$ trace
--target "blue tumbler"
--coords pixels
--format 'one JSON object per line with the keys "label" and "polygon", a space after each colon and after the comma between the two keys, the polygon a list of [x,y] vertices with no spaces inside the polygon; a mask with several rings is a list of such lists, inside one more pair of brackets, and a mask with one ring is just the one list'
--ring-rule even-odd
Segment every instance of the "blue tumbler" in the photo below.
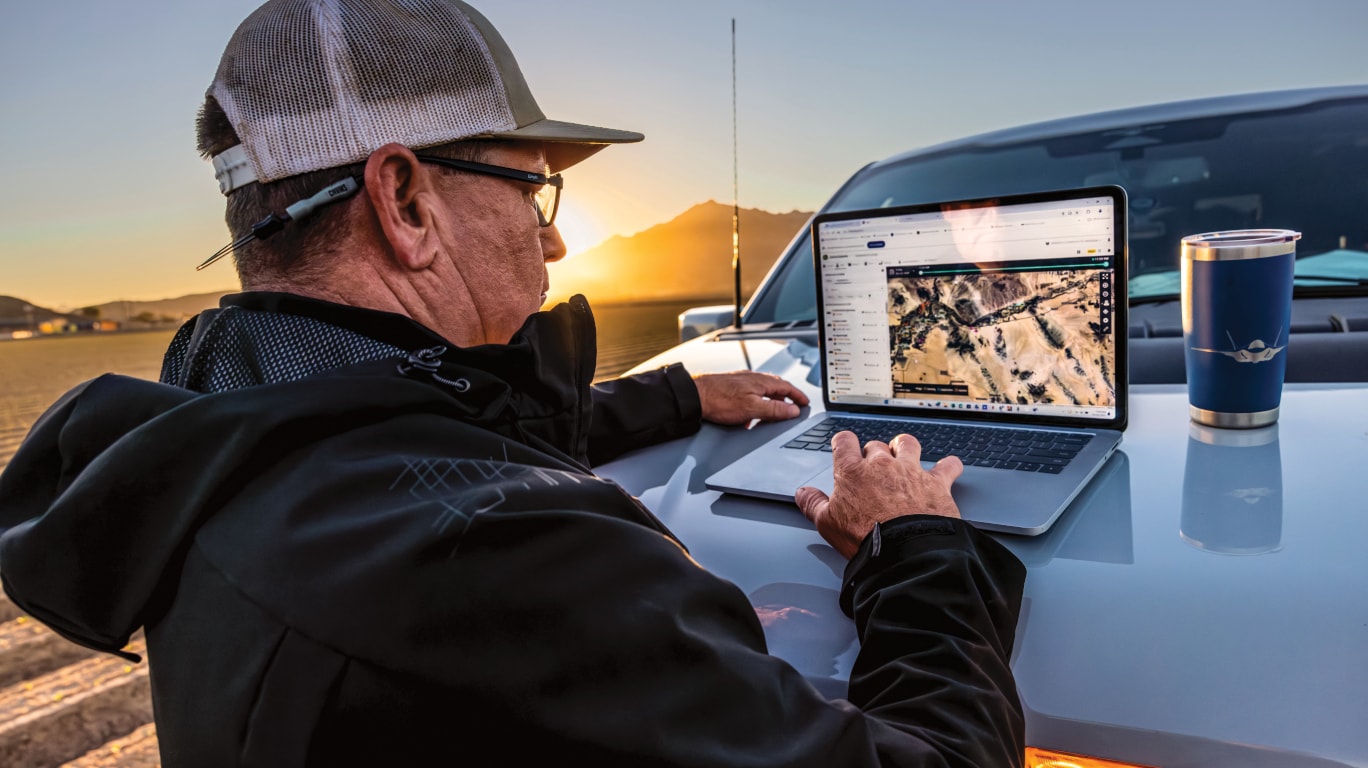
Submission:
{"label": "blue tumbler", "polygon": [[1182,239],[1181,296],[1187,382],[1191,419],[1201,424],[1223,428],[1257,428],[1277,421],[1286,364],[1286,350],[1289,334],[1296,241],[1302,234],[1289,230],[1261,229],[1216,232],[1187,236]]}

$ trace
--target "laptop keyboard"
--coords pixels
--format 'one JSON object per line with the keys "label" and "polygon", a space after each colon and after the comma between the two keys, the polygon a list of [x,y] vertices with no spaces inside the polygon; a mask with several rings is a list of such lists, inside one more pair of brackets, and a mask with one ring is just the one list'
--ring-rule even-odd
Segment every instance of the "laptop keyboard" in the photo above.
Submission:
{"label": "laptop keyboard", "polygon": [[1093,436],[1087,433],[1059,432],[1014,428],[993,428],[956,424],[830,417],[786,444],[784,448],[831,452],[830,438],[839,431],[854,431],[862,444],[872,440],[887,442],[900,433],[911,433],[922,445],[922,460],[935,462],[949,455],[957,455],[965,465],[1021,471],[1059,474]]}

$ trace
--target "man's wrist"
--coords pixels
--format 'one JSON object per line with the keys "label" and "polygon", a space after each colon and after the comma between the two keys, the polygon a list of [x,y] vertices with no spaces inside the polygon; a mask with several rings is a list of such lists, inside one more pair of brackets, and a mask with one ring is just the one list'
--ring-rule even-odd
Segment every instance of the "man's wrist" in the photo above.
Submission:
{"label": "man's wrist", "polygon": [[675,396],[679,417],[682,423],[697,425],[702,423],[702,405],[697,386],[691,375],[681,363],[673,363],[661,369]]}
{"label": "man's wrist", "polygon": [[[900,561],[907,555],[915,540],[933,536],[955,536],[958,526],[968,526],[961,520],[938,515],[920,514],[910,514],[875,524],[845,568],[840,599],[842,610],[849,616],[853,616],[854,593],[859,581],[877,571],[882,564]],[[917,550],[929,548],[925,546],[916,546]]]}

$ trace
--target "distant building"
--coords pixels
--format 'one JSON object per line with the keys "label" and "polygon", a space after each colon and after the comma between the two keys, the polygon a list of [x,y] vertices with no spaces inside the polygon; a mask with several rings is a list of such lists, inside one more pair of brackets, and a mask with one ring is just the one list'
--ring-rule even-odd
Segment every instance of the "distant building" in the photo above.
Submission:
{"label": "distant building", "polygon": [[44,335],[74,333],[79,330],[77,324],[66,318],[55,318],[39,323],[37,329],[38,333]]}
{"label": "distant building", "polygon": [[119,322],[112,320],[88,319],[82,319],[77,322],[78,329],[81,331],[106,332],[118,331],[121,326]]}

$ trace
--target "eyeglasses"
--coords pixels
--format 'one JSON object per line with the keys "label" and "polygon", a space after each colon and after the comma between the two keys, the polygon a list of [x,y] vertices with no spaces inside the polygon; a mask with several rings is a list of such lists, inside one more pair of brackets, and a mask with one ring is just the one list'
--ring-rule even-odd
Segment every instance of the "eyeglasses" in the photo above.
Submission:
{"label": "eyeglasses", "polygon": [[547,227],[554,223],[556,216],[564,178],[559,174],[549,176],[524,170],[468,161],[419,154],[415,156],[421,161],[463,171],[509,179],[539,186],[533,196],[540,226]]}

